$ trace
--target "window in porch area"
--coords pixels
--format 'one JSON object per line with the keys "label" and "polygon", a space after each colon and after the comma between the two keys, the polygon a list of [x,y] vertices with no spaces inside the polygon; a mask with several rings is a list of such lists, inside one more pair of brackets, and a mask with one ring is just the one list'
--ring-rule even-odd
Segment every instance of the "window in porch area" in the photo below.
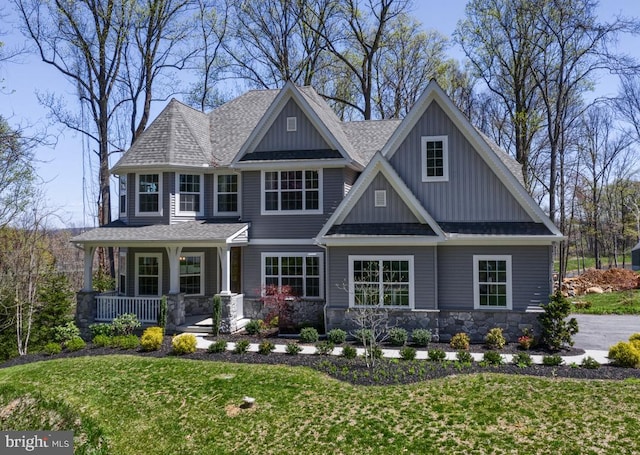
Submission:
{"label": "window in porch area", "polygon": [[349,307],[379,306],[413,308],[413,257],[409,256],[349,256]]}
{"label": "window in porch area", "polygon": [[161,295],[161,261],[162,257],[161,253],[139,253],[135,255],[136,267],[136,295],[143,296],[157,296]]}
{"label": "window in porch area", "polygon": [[204,253],[185,253],[180,258],[180,292],[189,295],[203,295],[204,293],[203,279]]}

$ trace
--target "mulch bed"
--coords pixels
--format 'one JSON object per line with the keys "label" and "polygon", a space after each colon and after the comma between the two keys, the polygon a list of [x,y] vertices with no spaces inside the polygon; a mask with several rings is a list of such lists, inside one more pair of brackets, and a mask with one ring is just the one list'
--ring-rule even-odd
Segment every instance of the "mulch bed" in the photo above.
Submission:
{"label": "mulch bed", "polygon": [[[380,359],[373,368],[367,367],[363,358],[349,359],[335,356],[313,355],[292,355],[272,353],[268,355],[254,353],[236,354],[229,351],[222,353],[209,353],[201,349],[193,354],[182,356],[182,358],[203,361],[217,361],[237,363],[272,364],[309,367],[327,374],[337,379],[360,385],[376,385],[407,384],[454,375],[488,373],[501,373],[556,378],[568,378],[598,380],[621,380],[631,378],[640,379],[640,369],[633,369],[604,365],[597,369],[587,369],[574,365],[550,366],[536,365],[520,369],[517,365],[482,366],[475,362],[470,365],[462,365],[456,362],[434,362],[421,360],[409,361],[394,359]],[[139,350],[123,350],[111,348],[95,348],[88,344],[87,348],[74,352],[66,352],[53,356],[34,354],[15,358],[0,364],[2,368],[38,361],[45,361],[60,358],[122,354],[150,357],[159,357],[174,356],[171,352],[171,338],[166,336],[161,350],[146,353]],[[250,337],[243,335],[218,337],[232,342],[247,338],[252,342],[261,342],[265,337]],[[441,349],[451,352],[449,345],[442,343],[431,343],[427,349]],[[500,353],[512,353],[521,352],[516,344],[508,344]],[[564,356],[582,354],[581,350],[574,349],[559,353]],[[483,352],[487,350],[483,345],[471,345],[471,352]],[[283,345],[290,340],[275,337],[267,337],[265,338]],[[549,355],[548,351],[532,349],[529,354]]]}

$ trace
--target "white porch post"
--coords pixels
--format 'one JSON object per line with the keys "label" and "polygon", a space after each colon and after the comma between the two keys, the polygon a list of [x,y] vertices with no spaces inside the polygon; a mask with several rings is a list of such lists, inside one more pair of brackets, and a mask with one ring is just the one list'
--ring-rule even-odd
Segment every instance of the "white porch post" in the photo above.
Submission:
{"label": "white porch post", "polygon": [[170,286],[169,293],[172,294],[178,294],[180,291],[180,256],[182,251],[182,247],[178,246],[167,246],[166,249],[168,255],[169,263]]}
{"label": "white porch post", "polygon": [[227,295],[231,295],[230,286],[230,275],[231,259],[230,248],[227,244],[218,248],[218,255],[220,263],[221,273],[221,281],[220,286],[221,290],[220,294]]}
{"label": "white porch post", "polygon": [[93,259],[96,248],[95,246],[84,245],[84,265],[83,288],[83,292],[91,292],[93,289],[92,279],[93,269]]}

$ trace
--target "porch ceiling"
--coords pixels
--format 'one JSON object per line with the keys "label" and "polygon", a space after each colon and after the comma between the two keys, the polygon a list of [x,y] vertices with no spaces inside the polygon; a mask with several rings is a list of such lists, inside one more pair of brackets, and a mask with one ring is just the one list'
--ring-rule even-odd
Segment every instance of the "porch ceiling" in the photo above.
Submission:
{"label": "porch ceiling", "polygon": [[166,243],[187,244],[218,243],[216,244],[238,243],[237,238],[248,229],[250,223],[223,223],[199,220],[195,221],[184,222],[168,225],[130,226],[118,220],[109,225],[92,229],[72,238],[71,243],[101,246],[122,246],[146,244],[159,242]]}

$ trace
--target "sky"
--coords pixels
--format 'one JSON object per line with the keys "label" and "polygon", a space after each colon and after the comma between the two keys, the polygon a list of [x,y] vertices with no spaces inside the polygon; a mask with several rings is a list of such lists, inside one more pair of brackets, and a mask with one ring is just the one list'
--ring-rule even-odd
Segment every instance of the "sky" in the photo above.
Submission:
{"label": "sky", "polygon": [[[64,129],[58,124],[52,124],[47,117],[47,109],[39,104],[36,93],[50,92],[65,95],[70,106],[77,102],[74,97],[74,86],[60,75],[56,69],[40,61],[35,54],[22,57],[20,64],[7,64],[0,68],[0,114],[12,125],[40,131],[45,129],[56,138],[55,143],[39,146],[36,150],[37,172],[42,181],[47,207],[55,211],[58,216],[50,221],[54,227],[91,227],[97,225],[92,215],[95,205],[93,199],[87,201],[83,197],[84,179],[97,178],[95,170],[97,165],[95,159],[91,168],[86,155],[87,144],[79,134]],[[414,0],[414,16],[421,21],[426,29],[434,29],[449,37],[455,29],[457,22],[464,17],[466,0]],[[640,17],[640,0],[600,0],[600,18],[609,21],[615,14],[622,14],[628,17]],[[0,24],[0,39],[7,47],[18,46],[28,41],[7,20]],[[616,94],[618,81],[613,77],[604,77],[597,83],[600,96]],[[620,47],[630,55],[640,58],[640,39],[621,41]],[[449,52],[450,57],[463,59],[462,50],[454,46]],[[152,118],[160,112],[167,103],[158,103],[153,106]],[[0,0],[0,7],[5,14],[9,11],[8,0]],[[112,181],[112,189],[117,189],[116,181]],[[115,219],[117,207],[113,211]],[[112,200],[117,204],[117,197]]]}

